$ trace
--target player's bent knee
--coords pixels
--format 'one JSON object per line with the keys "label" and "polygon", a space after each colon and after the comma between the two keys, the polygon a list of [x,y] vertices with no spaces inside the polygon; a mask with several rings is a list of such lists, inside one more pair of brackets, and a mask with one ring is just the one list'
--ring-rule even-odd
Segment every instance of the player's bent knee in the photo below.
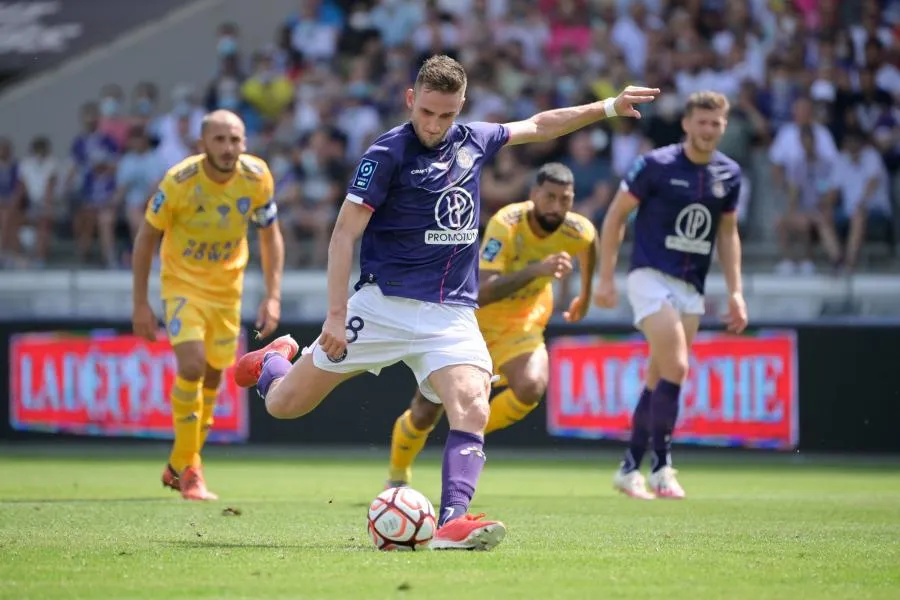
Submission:
{"label": "player's bent knee", "polygon": [[410,419],[414,427],[418,430],[426,430],[432,428],[440,417],[442,409],[439,405],[429,401],[425,398],[417,394],[410,408]]}
{"label": "player's bent knee", "polygon": [[512,381],[510,386],[517,399],[524,404],[533,405],[539,403],[543,397],[547,387],[547,378],[540,376],[530,376],[517,381]]}
{"label": "player's bent knee", "polygon": [[683,383],[687,378],[689,369],[688,362],[686,357],[674,357],[670,360],[665,361],[660,365],[659,372],[661,378],[676,383]]}
{"label": "player's bent knee", "polygon": [[205,378],[206,372],[206,363],[203,354],[196,354],[184,355],[178,358],[177,371],[180,378],[189,381],[198,381]]}
{"label": "player's bent knee", "polygon": [[217,389],[221,383],[222,371],[214,368],[210,365],[206,365],[203,380],[204,378],[204,387],[208,389]]}
{"label": "player's bent knee", "polygon": [[469,432],[483,432],[488,423],[490,415],[490,410],[489,403],[485,400],[470,404],[467,409],[463,412],[457,424],[451,424],[451,428]]}
{"label": "player's bent knee", "polygon": [[451,428],[469,432],[482,432],[488,423],[490,412],[490,408],[486,391],[473,388],[461,390],[456,397],[445,403]]}

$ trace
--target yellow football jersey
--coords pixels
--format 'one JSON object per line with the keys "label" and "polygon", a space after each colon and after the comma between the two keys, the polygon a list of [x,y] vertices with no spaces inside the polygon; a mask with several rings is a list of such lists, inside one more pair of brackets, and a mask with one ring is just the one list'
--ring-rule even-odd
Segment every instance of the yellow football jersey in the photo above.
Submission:
{"label": "yellow football jersey", "polygon": [[[516,272],[553,254],[565,252],[578,259],[586,250],[591,249],[596,235],[596,229],[588,218],[569,212],[563,224],[552,234],[542,238],[535,235],[527,219],[528,213],[534,205],[529,201],[508,205],[497,212],[489,221],[486,227],[480,252],[479,268],[504,274]],[[476,315],[482,330],[507,328],[509,323],[514,322],[526,329],[536,327],[543,328],[551,316],[553,308],[552,276],[537,278],[508,297],[487,305],[477,310]]]}
{"label": "yellow football jersey", "polygon": [[277,209],[273,199],[274,183],[266,162],[252,155],[241,155],[234,175],[228,182],[220,184],[207,177],[202,168],[203,155],[196,155],[186,159],[168,171],[146,210],[146,219],[154,227],[164,232],[161,248],[161,285],[163,298],[178,297],[194,298],[218,306],[232,306],[241,299],[244,270],[248,261],[247,230],[251,221],[262,227],[270,226],[277,219]]}

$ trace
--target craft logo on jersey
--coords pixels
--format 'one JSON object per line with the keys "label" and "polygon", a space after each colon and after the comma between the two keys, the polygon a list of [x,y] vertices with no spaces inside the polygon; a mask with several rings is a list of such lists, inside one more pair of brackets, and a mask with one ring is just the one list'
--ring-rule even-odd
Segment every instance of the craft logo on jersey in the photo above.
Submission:
{"label": "craft logo on jersey", "polygon": [[435,221],[438,229],[425,231],[425,243],[431,245],[468,245],[477,241],[478,233],[476,223],[477,213],[474,200],[468,191],[460,187],[451,187],[443,192],[435,204]]}
{"label": "craft logo on jersey", "polygon": [[707,255],[711,252],[712,244],[708,239],[712,226],[712,217],[707,207],[698,203],[692,203],[680,211],[675,220],[675,235],[670,235],[665,238],[665,246],[669,249],[687,253]]}

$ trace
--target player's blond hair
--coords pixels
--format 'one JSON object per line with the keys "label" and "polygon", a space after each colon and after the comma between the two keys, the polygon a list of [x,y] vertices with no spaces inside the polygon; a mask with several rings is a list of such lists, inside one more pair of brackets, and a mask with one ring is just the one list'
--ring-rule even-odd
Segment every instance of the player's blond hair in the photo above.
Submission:
{"label": "player's blond hair", "polygon": [[708,110],[722,110],[727,114],[730,108],[730,104],[727,98],[721,93],[710,91],[699,91],[691,94],[687,100],[684,111],[684,116],[689,117],[695,109]]}
{"label": "player's blond hair", "polygon": [[467,77],[464,69],[458,61],[446,55],[436,55],[427,59],[420,68],[415,83],[415,90],[424,88],[433,91],[445,93],[456,93],[462,91],[464,94],[467,84]]}

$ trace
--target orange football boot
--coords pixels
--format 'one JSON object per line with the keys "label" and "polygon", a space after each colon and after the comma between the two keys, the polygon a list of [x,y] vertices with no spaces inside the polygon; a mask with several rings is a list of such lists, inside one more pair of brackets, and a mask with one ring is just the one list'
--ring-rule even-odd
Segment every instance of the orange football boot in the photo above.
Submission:
{"label": "orange football boot", "polygon": [[201,468],[192,466],[187,468],[180,474],[179,481],[182,498],[186,500],[207,501],[218,500],[218,496],[207,489]]}
{"label": "orange football boot", "polygon": [[180,491],[180,480],[178,472],[169,464],[167,464],[162,474],[161,480],[164,487],[167,487],[175,491]]}
{"label": "orange football boot", "polygon": [[430,548],[436,550],[478,550],[485,551],[490,550],[496,546],[503,540],[507,533],[505,525],[499,521],[481,520],[486,516],[482,513],[477,515],[467,514],[462,517],[447,522],[435,532]]}
{"label": "orange football boot", "polygon": [[299,344],[289,335],[285,335],[274,340],[263,348],[243,355],[236,363],[234,373],[234,380],[237,385],[243,388],[253,387],[257,383],[263,367],[264,357],[271,352],[276,352],[282,355],[287,360],[292,360],[299,350]]}

